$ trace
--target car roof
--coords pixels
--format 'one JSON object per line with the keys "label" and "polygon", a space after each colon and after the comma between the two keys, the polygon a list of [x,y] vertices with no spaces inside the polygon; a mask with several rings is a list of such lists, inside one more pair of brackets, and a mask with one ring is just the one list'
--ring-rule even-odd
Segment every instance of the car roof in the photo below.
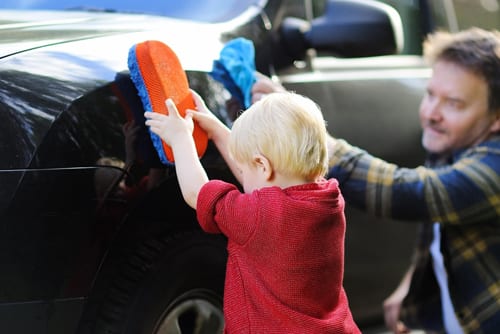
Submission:
{"label": "car roof", "polygon": [[[236,20],[220,24],[210,24],[150,15],[114,13],[105,13],[62,11],[38,11],[0,10],[0,59],[14,55],[42,48],[49,48],[64,47],[64,44],[82,44],[81,52],[98,52],[100,57],[116,58],[117,52],[123,52],[126,59],[127,51],[133,44],[146,40],[160,40],[170,46],[179,57],[183,66],[187,70],[210,70],[223,45],[221,38],[224,31],[230,30],[239,24]],[[85,44],[89,45],[94,50],[83,50]],[[87,42],[92,39],[92,43]]]}
{"label": "car roof", "polygon": [[214,23],[227,21],[239,15],[247,10],[252,6],[263,7],[267,2],[267,0],[206,0],[202,1],[196,0],[151,0],[145,1],[123,0],[48,0],[38,1],[2,0],[0,4],[0,8],[31,10],[35,9],[52,10],[106,12],[139,13],[157,15],[183,19],[188,19],[203,22],[209,22]]}

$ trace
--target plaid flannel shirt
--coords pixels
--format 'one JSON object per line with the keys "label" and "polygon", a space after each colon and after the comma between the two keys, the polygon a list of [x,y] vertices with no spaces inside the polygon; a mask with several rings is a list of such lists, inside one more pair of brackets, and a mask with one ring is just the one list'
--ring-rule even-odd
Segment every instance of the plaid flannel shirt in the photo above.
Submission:
{"label": "plaid flannel shirt", "polygon": [[432,222],[441,222],[441,247],[448,275],[450,295],[458,318],[465,333],[499,333],[500,327],[500,135],[469,149],[458,152],[444,165],[430,162],[430,167],[402,168],[374,157],[342,140],[337,140],[334,150],[330,154],[330,166],[329,177],[337,178],[347,202],[379,216],[423,222],[419,230],[414,260],[415,268],[409,292],[403,304],[401,319],[411,327],[443,332],[441,305],[438,285],[434,275],[429,247],[433,237]]}

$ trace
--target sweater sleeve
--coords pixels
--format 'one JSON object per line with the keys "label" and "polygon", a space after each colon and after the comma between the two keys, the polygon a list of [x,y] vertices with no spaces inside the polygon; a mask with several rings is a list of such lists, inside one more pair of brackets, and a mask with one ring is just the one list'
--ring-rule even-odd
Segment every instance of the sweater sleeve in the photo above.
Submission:
{"label": "sweater sleeve", "polygon": [[219,180],[212,180],[207,183],[201,188],[197,204],[197,218],[200,225],[205,232],[212,233],[222,233],[235,242],[241,244],[245,243],[251,235],[255,229],[258,215],[258,207],[255,194],[242,194],[236,186]]}
{"label": "sweater sleeve", "polygon": [[496,148],[497,142],[487,143],[469,149],[456,156],[455,162],[450,165],[434,168],[419,167],[415,168],[402,168],[372,156],[365,151],[350,145],[342,140],[337,140],[330,158],[330,170],[328,176],[338,179],[342,191],[347,201],[376,215],[400,219],[438,221],[444,223],[458,223],[462,224],[473,223],[497,218],[500,203],[491,199],[498,198],[498,190],[500,186],[499,169],[500,154]]}

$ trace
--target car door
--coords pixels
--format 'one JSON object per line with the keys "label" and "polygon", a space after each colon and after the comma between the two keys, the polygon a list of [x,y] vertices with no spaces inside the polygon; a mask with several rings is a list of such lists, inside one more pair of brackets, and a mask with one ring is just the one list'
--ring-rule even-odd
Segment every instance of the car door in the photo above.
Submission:
{"label": "car door", "polygon": [[[286,88],[309,97],[319,104],[327,122],[328,130],[333,136],[345,139],[349,142],[366,150],[376,156],[404,167],[416,167],[424,162],[424,153],[420,143],[421,132],[418,116],[418,109],[430,71],[419,54],[420,50],[415,39],[420,37],[418,10],[406,4],[400,12],[404,27],[417,29],[404,31],[406,45],[399,54],[373,57],[343,58],[319,52],[311,52],[305,61],[295,63],[295,67],[278,72],[278,78]],[[355,320],[362,327],[376,319],[381,319],[383,301],[396,286],[409,264],[414,244],[416,225],[392,220],[376,218],[353,207],[347,202],[346,213],[347,219],[345,271],[344,284]],[[324,6],[316,0],[312,9],[319,16]]]}
{"label": "car door", "polygon": [[[424,154],[420,144],[421,134],[418,117],[418,107],[430,72],[421,62],[420,58],[413,56],[388,56],[371,59],[338,59],[331,57],[323,57],[312,60],[312,70],[307,73],[288,74],[279,78],[287,88],[310,97],[319,104],[325,116],[330,133],[366,150],[376,156],[404,167],[416,167],[424,161]],[[344,282],[354,316],[359,323],[380,313],[382,300],[390,294],[409,263],[414,240],[415,224],[403,224],[399,222],[375,218],[347,204],[347,220],[345,274]]]}

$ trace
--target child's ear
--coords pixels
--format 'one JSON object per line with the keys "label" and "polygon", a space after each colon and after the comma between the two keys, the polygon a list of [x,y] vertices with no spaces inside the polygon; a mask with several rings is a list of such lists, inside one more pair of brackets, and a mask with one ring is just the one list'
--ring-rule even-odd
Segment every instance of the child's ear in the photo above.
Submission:
{"label": "child's ear", "polygon": [[265,156],[258,154],[254,156],[254,162],[256,167],[263,175],[266,180],[270,180],[272,179],[274,175],[274,171],[271,163]]}

